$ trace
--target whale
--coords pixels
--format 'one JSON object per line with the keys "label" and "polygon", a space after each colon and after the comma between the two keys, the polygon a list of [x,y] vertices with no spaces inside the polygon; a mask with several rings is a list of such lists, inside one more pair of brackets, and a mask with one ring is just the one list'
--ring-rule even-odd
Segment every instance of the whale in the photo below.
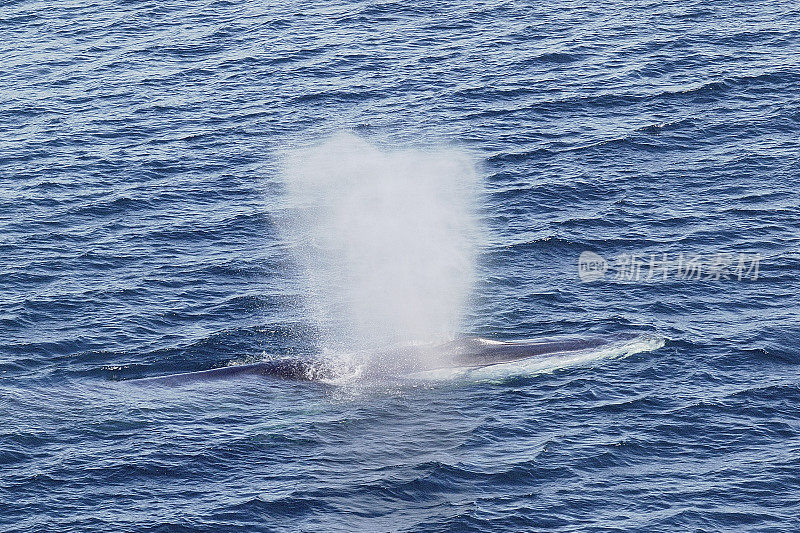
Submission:
{"label": "whale", "polygon": [[[369,359],[373,364],[365,365],[361,377],[397,377],[421,375],[434,371],[453,369],[472,370],[522,361],[531,361],[553,359],[567,359],[572,355],[599,350],[635,339],[636,335],[619,335],[606,337],[595,336],[585,337],[555,337],[515,340],[500,340],[478,337],[467,337],[440,343],[395,346],[375,351]],[[133,379],[128,381],[138,384],[169,385],[179,385],[192,382],[238,378],[248,376],[261,376],[290,381],[323,381],[336,379],[342,370],[334,362],[323,359],[305,359],[293,357],[281,357],[248,364],[233,365],[198,371]]]}

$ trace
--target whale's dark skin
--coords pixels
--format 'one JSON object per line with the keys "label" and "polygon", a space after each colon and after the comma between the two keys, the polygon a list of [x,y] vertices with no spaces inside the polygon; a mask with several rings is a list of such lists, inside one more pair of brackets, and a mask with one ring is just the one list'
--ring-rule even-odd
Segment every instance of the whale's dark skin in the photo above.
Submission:
{"label": "whale's dark skin", "polygon": [[334,377],[333,370],[320,361],[306,361],[298,359],[279,359],[250,364],[229,366],[200,371],[136,379],[129,382],[139,384],[149,384],[178,385],[191,382],[224,379],[235,378],[245,376],[267,376],[279,379],[298,381],[316,381]]}
{"label": "whale's dark skin", "polygon": [[[549,338],[521,341],[497,341],[473,337],[461,339],[438,345],[410,346],[388,349],[377,353],[380,375],[400,376],[412,373],[451,367],[481,367],[537,357],[544,357],[599,348],[626,337],[609,339],[596,337],[574,338]],[[217,368],[202,371],[137,379],[130,381],[139,384],[153,384],[176,385],[190,382],[234,378],[244,376],[267,376],[283,380],[306,381],[317,381],[335,378],[337,374],[331,364],[318,360],[305,360],[294,358],[283,358],[250,364]]]}

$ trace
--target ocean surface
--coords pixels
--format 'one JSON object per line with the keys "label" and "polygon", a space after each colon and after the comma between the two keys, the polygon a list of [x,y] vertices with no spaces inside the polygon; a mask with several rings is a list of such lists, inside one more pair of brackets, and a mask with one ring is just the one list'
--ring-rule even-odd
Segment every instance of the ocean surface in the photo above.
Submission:
{"label": "ocean surface", "polygon": [[[348,1],[337,2],[12,0],[0,3],[0,528],[3,532],[444,531],[795,531],[800,529],[800,11],[795,1],[443,2]],[[422,153],[458,153],[471,160],[482,185],[472,220],[482,231],[458,333],[500,339],[635,333],[662,340],[649,348],[496,375],[382,381],[298,382],[255,376],[174,386],[136,386],[130,380],[285,357],[320,358],[320,324],[309,310],[311,289],[299,261],[286,200],[287,152],[325,146],[330,138],[348,139],[350,153],[406,154],[410,176]]]}

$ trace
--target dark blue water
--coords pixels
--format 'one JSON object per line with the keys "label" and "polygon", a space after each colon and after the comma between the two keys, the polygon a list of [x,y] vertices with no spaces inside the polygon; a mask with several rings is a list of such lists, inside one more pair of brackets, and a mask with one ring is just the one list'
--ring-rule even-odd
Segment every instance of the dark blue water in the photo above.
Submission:
{"label": "dark blue water", "polygon": [[[0,9],[0,523],[2,531],[524,531],[793,531],[800,527],[800,193],[800,11],[793,1],[474,3],[343,2],[145,1],[47,2],[4,1]],[[473,155],[486,182],[479,218],[491,234],[478,257],[479,276],[463,333],[505,338],[637,330],[667,338],[661,349],[498,380],[450,380],[398,386],[297,383],[257,377],[173,387],[133,387],[127,379],[213,368],[272,356],[314,356],[315,326],[303,305],[306,286],[276,220],[283,216],[280,153],[348,130],[385,148],[455,144]],[[694,259],[707,271],[676,270],[645,280],[651,258]],[[603,279],[581,282],[577,258],[588,250],[609,261]],[[639,277],[623,269],[633,253],[645,263]]]}

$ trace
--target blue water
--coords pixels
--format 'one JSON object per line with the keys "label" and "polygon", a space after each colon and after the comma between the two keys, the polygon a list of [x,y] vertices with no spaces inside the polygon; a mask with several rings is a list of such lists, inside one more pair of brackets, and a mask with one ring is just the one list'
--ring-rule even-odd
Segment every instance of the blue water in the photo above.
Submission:
{"label": "blue water", "polygon": [[[793,531],[800,528],[800,248],[800,12],[795,1],[552,2],[548,3],[395,2],[71,1],[21,0],[0,7],[0,531],[357,531]],[[472,155],[486,184],[478,216],[488,235],[477,260],[479,274],[462,332],[496,338],[637,331],[667,339],[660,349],[499,379],[429,381],[406,385],[296,383],[258,377],[167,387],[134,387],[126,380],[256,361],[266,356],[314,357],[316,332],[304,303],[306,287],[277,221],[283,214],[280,154],[344,130],[387,148],[455,145]],[[614,257],[650,257],[759,258],[758,274],[616,280]],[[588,283],[579,279],[578,256],[588,250],[610,261],[605,277]]]}

